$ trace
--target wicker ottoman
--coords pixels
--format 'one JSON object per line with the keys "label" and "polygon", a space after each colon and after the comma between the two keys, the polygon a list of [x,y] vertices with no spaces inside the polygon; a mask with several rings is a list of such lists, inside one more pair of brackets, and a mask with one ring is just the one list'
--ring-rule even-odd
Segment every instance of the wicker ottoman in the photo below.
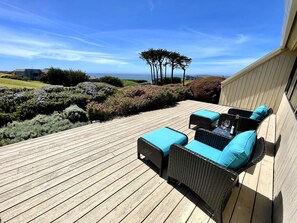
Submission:
{"label": "wicker ottoman", "polygon": [[199,110],[191,114],[189,122],[189,128],[191,128],[191,125],[195,125],[195,127],[193,127],[193,129],[202,128],[209,130],[216,126],[215,125],[220,116],[220,113],[215,112],[207,110]]}
{"label": "wicker ottoman", "polygon": [[143,155],[146,159],[150,160],[153,164],[159,168],[159,174],[161,177],[163,168],[167,165],[168,161],[168,157],[170,146],[173,144],[185,145],[188,141],[188,137],[184,134],[168,127],[164,127],[166,128],[161,128],[144,135],[138,139],[137,146],[137,153],[138,159],[141,159],[140,155]]}

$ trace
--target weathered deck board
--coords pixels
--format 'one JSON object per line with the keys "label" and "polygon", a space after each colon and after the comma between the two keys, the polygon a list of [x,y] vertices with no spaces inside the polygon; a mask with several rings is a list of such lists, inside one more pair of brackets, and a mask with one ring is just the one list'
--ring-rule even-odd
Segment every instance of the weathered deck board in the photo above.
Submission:
{"label": "weathered deck board", "polygon": [[[195,222],[214,222],[207,213],[200,209],[201,201],[198,196],[185,187],[167,184],[166,179],[159,177],[154,167],[137,159],[136,154],[136,139],[145,133],[160,127],[168,126],[187,134],[190,141],[194,136],[194,131],[188,128],[188,118],[191,113],[199,109],[208,109],[222,113],[228,111],[227,107],[193,101],[184,101],[173,107],[117,119],[103,123],[97,123],[6,146],[0,148],[0,218],[2,222],[71,222],[75,221],[84,222]],[[270,218],[266,213],[271,213],[273,156],[266,156],[257,166],[253,175],[244,172],[240,177],[241,186],[234,190],[224,212],[224,221],[229,222],[270,222]],[[272,144],[275,139],[275,119],[272,115],[260,128],[258,134]]]}

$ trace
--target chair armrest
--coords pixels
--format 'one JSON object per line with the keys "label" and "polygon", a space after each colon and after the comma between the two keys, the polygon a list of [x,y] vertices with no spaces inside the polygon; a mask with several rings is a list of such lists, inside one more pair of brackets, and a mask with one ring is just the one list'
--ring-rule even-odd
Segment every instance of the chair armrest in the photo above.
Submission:
{"label": "chair armrest", "polygon": [[238,175],[237,173],[222,166],[182,146],[175,144],[170,147],[168,171],[168,182],[172,179],[178,180],[179,182],[184,184],[194,191],[198,196],[204,200],[207,204],[214,212],[215,216],[220,217],[220,214],[223,210],[227,200],[232,192],[232,188],[235,186],[238,181]]}
{"label": "chair armrest", "polygon": [[237,114],[240,116],[248,118],[252,115],[253,112],[249,110],[240,109],[232,108],[228,110],[228,114],[238,115]]}
{"label": "chair armrest", "polygon": [[[238,122],[238,127],[237,131],[242,132],[250,130],[257,130],[261,122],[261,121],[248,118],[241,116],[240,115]],[[220,126],[223,121],[227,119],[229,119],[231,123],[232,126],[235,120],[236,115],[230,114],[221,114],[218,124]]]}
{"label": "chair armrest", "polygon": [[210,146],[215,148],[219,150],[223,150],[227,144],[232,140],[228,138],[220,135],[218,135],[208,130],[203,129],[199,129],[197,130],[196,130],[194,139]]}

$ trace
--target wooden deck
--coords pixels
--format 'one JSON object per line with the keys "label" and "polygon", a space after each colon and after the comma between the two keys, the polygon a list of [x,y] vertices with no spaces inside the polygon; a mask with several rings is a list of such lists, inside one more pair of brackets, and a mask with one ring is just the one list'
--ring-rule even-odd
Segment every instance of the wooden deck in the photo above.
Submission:
{"label": "wooden deck", "polygon": [[[183,186],[174,186],[167,184],[166,179],[159,177],[155,169],[148,164],[137,159],[136,150],[136,140],[143,134],[160,127],[168,126],[188,134],[190,141],[194,135],[194,131],[188,128],[188,119],[191,112],[200,109],[208,109],[220,112],[226,112],[228,108],[221,106],[188,100],[180,103],[175,107],[140,114],[134,116],[116,119],[105,123],[97,123],[31,140],[29,140],[0,148],[0,222],[75,222],[210,222],[214,222],[203,209],[201,200],[188,189]],[[240,176],[241,184],[233,192],[224,212],[224,222],[271,222],[272,202],[273,160],[273,150],[270,150],[261,163]],[[262,124],[258,134],[264,137],[271,148],[275,135],[275,116],[273,115]]]}

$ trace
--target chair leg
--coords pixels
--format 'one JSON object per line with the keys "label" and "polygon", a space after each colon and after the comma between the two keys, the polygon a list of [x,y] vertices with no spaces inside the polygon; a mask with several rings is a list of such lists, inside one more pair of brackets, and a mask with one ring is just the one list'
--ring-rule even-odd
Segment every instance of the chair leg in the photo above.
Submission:
{"label": "chair leg", "polygon": [[163,164],[163,158],[160,165],[159,174],[160,178],[162,176]]}
{"label": "chair leg", "polygon": [[170,184],[170,177],[168,175],[167,179],[167,183]]}

